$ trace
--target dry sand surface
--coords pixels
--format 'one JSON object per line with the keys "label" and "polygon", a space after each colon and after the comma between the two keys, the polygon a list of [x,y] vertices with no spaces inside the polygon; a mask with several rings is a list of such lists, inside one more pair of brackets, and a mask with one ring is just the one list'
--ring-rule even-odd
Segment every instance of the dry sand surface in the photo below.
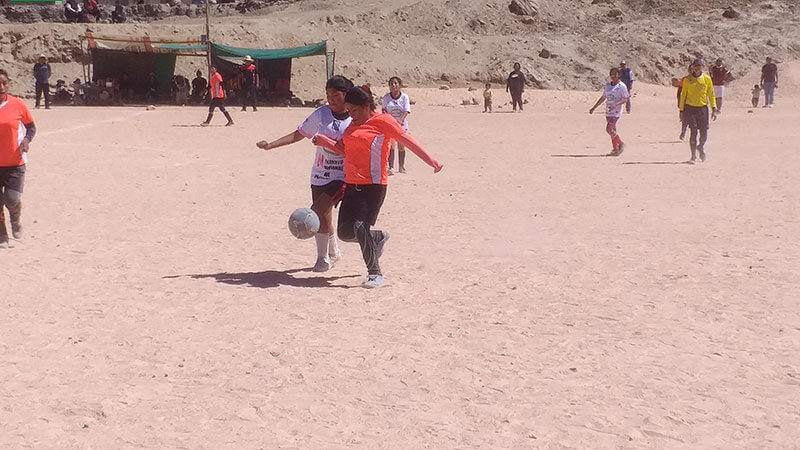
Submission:
{"label": "dry sand surface", "polygon": [[376,291],[359,288],[366,275],[356,244],[344,244],[344,258],[330,273],[313,274],[314,242],[294,240],[285,227],[290,211],[309,204],[308,172],[313,156],[309,141],[266,153],[255,148],[255,141],[288,133],[310,113],[310,109],[270,109],[234,114],[235,127],[196,127],[206,114],[202,108],[58,108],[34,113],[40,132],[32,148],[24,200],[25,239],[2,253],[3,311],[0,324],[0,447],[22,448],[800,448],[800,310],[797,303],[800,281],[799,95],[800,66],[785,67],[775,109],[748,111],[746,85],[733,88],[723,116],[711,129],[707,163],[689,166],[687,144],[679,142],[673,89],[642,86],[619,128],[629,148],[621,158],[598,157],[610,150],[602,116],[586,114],[597,93],[529,91],[525,114],[480,114],[481,106],[458,108],[427,106],[460,98],[459,92],[411,91],[419,101],[410,120],[413,134],[446,166],[438,175],[410,155],[409,174],[393,176],[378,226],[393,233],[382,262],[388,285]]}

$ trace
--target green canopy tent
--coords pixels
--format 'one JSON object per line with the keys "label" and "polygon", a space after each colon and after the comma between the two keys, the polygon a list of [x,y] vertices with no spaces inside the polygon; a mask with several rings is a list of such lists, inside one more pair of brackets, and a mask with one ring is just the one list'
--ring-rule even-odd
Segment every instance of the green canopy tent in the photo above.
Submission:
{"label": "green canopy tent", "polygon": [[177,56],[193,56],[202,57],[207,54],[206,46],[196,40],[164,40],[147,37],[113,36],[97,36],[90,32],[85,32],[89,57],[88,74],[92,75],[90,81],[115,84],[130,79],[131,86],[121,86],[139,91],[147,89],[147,81],[150,73],[154,73],[157,81],[157,90],[160,97],[165,97],[169,94]]}
{"label": "green canopy tent", "polygon": [[260,99],[269,103],[278,103],[292,98],[291,87],[291,75],[292,59],[296,58],[319,55],[327,55],[328,73],[332,72],[332,61],[327,51],[327,41],[316,43],[299,47],[280,49],[259,49],[234,47],[210,43],[211,62],[223,76],[225,86],[233,98],[239,93],[239,70],[245,56],[249,56],[254,60],[259,76],[259,83],[258,90]]}

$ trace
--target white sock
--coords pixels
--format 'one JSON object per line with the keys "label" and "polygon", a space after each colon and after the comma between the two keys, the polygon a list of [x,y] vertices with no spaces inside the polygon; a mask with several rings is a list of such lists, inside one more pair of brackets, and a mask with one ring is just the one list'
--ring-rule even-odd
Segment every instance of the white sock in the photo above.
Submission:
{"label": "white sock", "polygon": [[335,256],[340,254],[340,250],[338,245],[338,241],[337,237],[335,233],[333,233],[329,235],[330,237],[328,247],[328,254],[331,256]]}
{"label": "white sock", "polygon": [[330,235],[325,233],[317,233],[315,236],[317,247],[317,252],[318,258],[328,259],[328,251],[329,241]]}

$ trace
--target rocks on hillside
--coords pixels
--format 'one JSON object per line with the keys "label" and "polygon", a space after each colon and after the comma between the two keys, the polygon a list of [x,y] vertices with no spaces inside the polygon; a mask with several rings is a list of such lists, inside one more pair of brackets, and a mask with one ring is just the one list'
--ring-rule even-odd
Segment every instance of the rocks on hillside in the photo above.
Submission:
{"label": "rocks on hillside", "polygon": [[512,0],[508,7],[509,11],[517,15],[534,17],[538,15],[538,5],[532,0]]}
{"label": "rocks on hillside", "polygon": [[731,7],[727,7],[723,12],[722,16],[725,18],[732,19],[736,19],[740,17],[741,15],[740,13]]}

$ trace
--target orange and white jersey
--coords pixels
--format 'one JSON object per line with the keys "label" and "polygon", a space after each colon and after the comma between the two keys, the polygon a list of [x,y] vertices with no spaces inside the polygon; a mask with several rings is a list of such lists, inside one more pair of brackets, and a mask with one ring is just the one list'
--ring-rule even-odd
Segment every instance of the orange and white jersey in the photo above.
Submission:
{"label": "orange and white jersey", "polygon": [[22,100],[7,94],[7,99],[4,103],[0,104],[0,167],[13,167],[25,165],[25,156],[20,153],[19,147],[25,137],[26,131],[25,125],[33,123],[33,118],[29,110]]}
{"label": "orange and white jersey", "polygon": [[405,131],[395,118],[388,114],[376,114],[361,125],[350,125],[345,132],[342,139],[345,155],[345,180],[347,184],[358,185],[366,185],[375,184],[386,185],[388,178],[388,160],[391,142],[403,135]]}
{"label": "orange and white jersey", "polygon": [[210,87],[212,98],[225,98],[225,94],[224,89],[222,85],[223,79],[219,72],[215,72],[211,77],[210,82]]}

